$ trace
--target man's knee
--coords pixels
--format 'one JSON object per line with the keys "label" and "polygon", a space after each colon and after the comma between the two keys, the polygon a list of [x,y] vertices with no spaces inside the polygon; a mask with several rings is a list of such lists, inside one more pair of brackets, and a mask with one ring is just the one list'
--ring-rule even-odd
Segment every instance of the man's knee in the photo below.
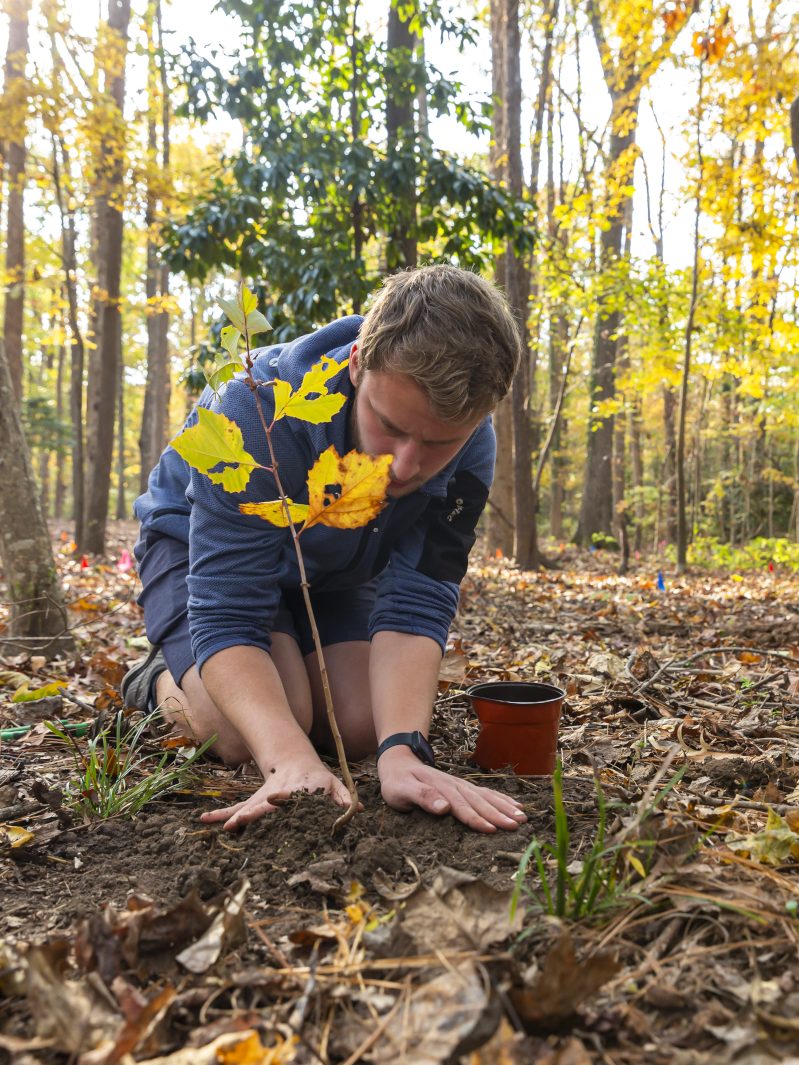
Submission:
{"label": "man's knee", "polygon": [[244,764],[252,759],[251,753],[237,732],[231,730],[229,734],[223,729],[221,734],[217,733],[217,738],[210,749],[229,766],[234,767]]}
{"label": "man's knee", "polygon": [[348,713],[344,715],[341,727],[342,737],[347,757],[355,762],[371,756],[376,752],[377,744],[371,706],[366,706],[351,706]]}

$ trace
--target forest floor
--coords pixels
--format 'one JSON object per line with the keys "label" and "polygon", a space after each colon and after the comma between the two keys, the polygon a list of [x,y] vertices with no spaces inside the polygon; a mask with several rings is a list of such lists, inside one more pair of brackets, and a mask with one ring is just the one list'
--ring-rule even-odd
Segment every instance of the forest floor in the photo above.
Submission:
{"label": "forest floor", "polygon": [[[473,834],[449,819],[393,812],[382,803],[372,762],[353,767],[364,809],[338,836],[330,833],[338,812],[317,796],[301,797],[235,835],[198,822],[198,813],[248,793],[256,777],[201,760],[189,785],[127,818],[87,819],[64,807],[64,790],[88,748],[85,736],[68,745],[46,729],[43,719],[114,721],[119,679],[145,647],[134,572],[118,562],[135,535],[132,524],[114,525],[107,559],[82,566],[64,532],[54,536],[80,654],[56,664],[23,654],[2,662],[0,783],[0,1062],[96,1065],[144,1061],[173,1065],[391,1062],[514,1065],[799,1063],[799,578],[776,572],[666,574],[662,590],[651,562],[637,560],[628,576],[616,577],[614,555],[561,550],[558,569],[523,574],[505,560],[475,561],[464,585],[462,608],[445,661],[432,738],[441,765],[517,795],[530,819],[517,833]],[[551,915],[532,860],[515,914],[511,916],[512,879],[530,840],[555,843],[552,781],[477,772],[469,760],[478,728],[461,689],[481,678],[550,679],[568,691],[561,729],[564,804],[571,839],[560,838],[562,879],[584,875],[604,825],[603,881],[580,919]],[[55,680],[66,686],[32,701],[12,701],[14,692],[37,691]],[[141,749],[161,752],[165,730],[153,729]],[[557,911],[557,863],[545,856]],[[25,736],[7,730],[32,724]]]}

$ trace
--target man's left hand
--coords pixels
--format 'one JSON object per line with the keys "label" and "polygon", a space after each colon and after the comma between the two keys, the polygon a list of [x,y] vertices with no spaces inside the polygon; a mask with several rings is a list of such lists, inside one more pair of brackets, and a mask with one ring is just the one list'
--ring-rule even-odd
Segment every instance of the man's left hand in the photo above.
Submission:
{"label": "man's left hand", "polygon": [[488,833],[501,829],[514,831],[528,820],[517,801],[491,789],[478,786],[424,764],[406,747],[398,746],[389,749],[379,758],[378,766],[382,795],[387,804],[398,810],[407,811],[415,805],[432,814],[440,816],[449,813],[473,830]]}

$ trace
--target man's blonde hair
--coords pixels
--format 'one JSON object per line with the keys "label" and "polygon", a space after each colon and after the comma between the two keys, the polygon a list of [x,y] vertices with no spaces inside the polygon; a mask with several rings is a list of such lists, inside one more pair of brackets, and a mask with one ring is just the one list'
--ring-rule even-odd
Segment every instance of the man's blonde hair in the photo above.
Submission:
{"label": "man's blonde hair", "polygon": [[505,300],[497,288],[477,274],[448,265],[432,265],[387,276],[366,314],[358,337],[359,365],[362,371],[400,373],[409,376],[425,391],[435,412],[442,420],[456,422],[490,413],[508,392],[521,356],[520,332]]}

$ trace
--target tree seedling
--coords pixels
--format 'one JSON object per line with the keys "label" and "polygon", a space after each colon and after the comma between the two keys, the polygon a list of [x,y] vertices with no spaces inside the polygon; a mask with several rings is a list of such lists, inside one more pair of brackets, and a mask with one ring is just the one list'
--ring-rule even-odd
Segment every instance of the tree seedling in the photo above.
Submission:
{"label": "tree seedling", "polygon": [[[296,503],[287,496],[281,480],[272,437],[280,420],[290,417],[317,424],[332,420],[342,409],[347,399],[342,393],[329,393],[328,382],[346,367],[348,360],[339,362],[325,355],[307,372],[296,390],[280,379],[257,381],[252,373],[251,337],[271,328],[257,308],[256,296],[241,284],[236,302],[219,301],[231,324],[222,329],[221,344],[233,359],[207,377],[214,390],[241,371],[252,393],[267,442],[271,466],[263,466],[245,450],[240,426],[222,414],[198,406],[198,421],[171,441],[172,447],[192,466],[228,493],[244,492],[254,469],[266,469],[274,476],[278,499],[239,505],[240,512],[257,516],[274,525],[289,530],[295,550],[304,601],[307,610],[320,671],[330,729],[334,739],[342,776],[350,795],[350,806],[335,822],[334,831],[348,822],[358,807],[357,791],[348,765],[336,719],[323,652],[310,597],[310,591],[300,541],[301,535],[317,523],[342,530],[364,526],[384,508],[392,455],[371,457],[354,450],[341,457],[333,445],[320,454],[309,472],[307,482],[308,504]],[[261,390],[273,388],[274,400],[272,422],[267,422]],[[239,361],[239,344],[244,341],[244,362]]]}

